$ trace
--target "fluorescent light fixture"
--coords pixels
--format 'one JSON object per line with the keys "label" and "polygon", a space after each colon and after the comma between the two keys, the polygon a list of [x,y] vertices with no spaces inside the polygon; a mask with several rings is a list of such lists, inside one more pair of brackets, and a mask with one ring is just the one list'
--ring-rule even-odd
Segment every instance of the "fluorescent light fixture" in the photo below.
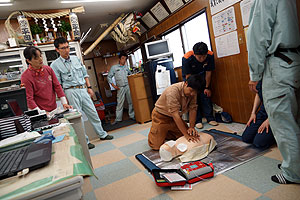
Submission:
{"label": "fluorescent light fixture", "polygon": [[97,2],[106,2],[121,1],[129,1],[127,0],[63,0],[59,2],[62,3],[82,3]]}
{"label": "fluorescent light fixture", "polygon": [[12,6],[13,5],[12,1],[14,0],[0,0],[0,6]]}
{"label": "fluorescent light fixture", "polygon": [[0,3],[0,6],[12,6],[14,4],[10,3]]}

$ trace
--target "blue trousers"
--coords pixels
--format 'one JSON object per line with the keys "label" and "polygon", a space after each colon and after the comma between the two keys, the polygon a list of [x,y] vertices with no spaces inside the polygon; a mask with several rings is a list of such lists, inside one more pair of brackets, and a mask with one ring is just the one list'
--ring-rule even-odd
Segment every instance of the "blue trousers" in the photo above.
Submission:
{"label": "blue trousers", "polygon": [[256,123],[251,122],[250,126],[245,129],[242,136],[242,140],[247,143],[251,143],[254,145],[259,148],[267,148],[276,142],[275,141],[271,128],[269,126],[269,131],[267,134],[266,129],[261,133],[258,133],[258,130],[262,123],[267,119],[267,115],[260,110],[257,114],[256,117]]}
{"label": "blue trousers", "polygon": [[213,115],[213,108],[211,99],[208,97],[202,92],[203,93],[198,93],[197,98],[197,102],[198,106],[197,113],[196,123],[202,123],[202,113],[207,120],[208,121],[206,122],[215,121],[215,119]]}

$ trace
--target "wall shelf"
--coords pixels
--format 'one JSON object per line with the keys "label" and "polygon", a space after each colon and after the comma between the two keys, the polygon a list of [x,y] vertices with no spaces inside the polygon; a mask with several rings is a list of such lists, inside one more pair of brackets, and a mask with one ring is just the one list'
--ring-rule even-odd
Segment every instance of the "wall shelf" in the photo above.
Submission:
{"label": "wall shelf", "polygon": [[8,83],[17,82],[21,80],[19,79],[16,79],[12,80],[0,81],[0,84]]}

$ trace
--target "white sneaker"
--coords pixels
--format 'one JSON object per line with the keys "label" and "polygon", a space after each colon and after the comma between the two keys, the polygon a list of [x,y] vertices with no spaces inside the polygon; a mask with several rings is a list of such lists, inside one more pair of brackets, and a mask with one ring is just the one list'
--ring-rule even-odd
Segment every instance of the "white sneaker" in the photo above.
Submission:
{"label": "white sneaker", "polygon": [[196,128],[201,129],[203,128],[203,124],[201,123],[197,123],[195,126]]}
{"label": "white sneaker", "polygon": [[209,124],[213,126],[217,126],[219,124],[215,121],[210,121]]}

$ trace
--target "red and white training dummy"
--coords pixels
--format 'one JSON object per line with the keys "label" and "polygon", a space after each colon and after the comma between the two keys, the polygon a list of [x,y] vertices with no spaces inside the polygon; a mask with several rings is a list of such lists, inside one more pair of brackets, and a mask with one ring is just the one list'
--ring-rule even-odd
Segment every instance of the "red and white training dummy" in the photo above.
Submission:
{"label": "red and white training dummy", "polygon": [[165,142],[160,148],[159,152],[160,156],[163,161],[170,161],[174,158],[180,156],[179,158],[182,162],[186,162],[198,160],[205,158],[215,147],[217,144],[213,137],[207,133],[199,132],[200,138],[200,139],[195,142],[189,141],[183,136],[177,139],[176,141],[172,140]]}

